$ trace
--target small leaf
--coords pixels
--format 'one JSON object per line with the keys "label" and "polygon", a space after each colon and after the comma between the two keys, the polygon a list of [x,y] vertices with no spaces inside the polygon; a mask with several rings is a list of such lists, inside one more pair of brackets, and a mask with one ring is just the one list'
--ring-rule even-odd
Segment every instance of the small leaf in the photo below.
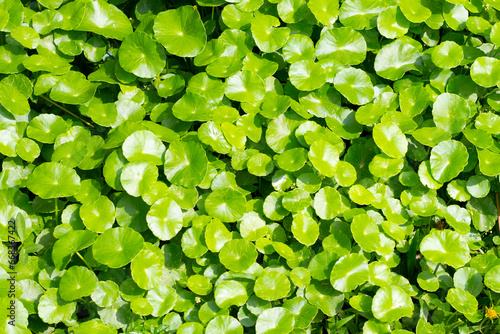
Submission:
{"label": "small leaf", "polygon": [[465,265],[470,260],[469,247],[460,237],[459,233],[448,230],[442,230],[432,229],[430,233],[423,238],[420,247],[422,254],[430,261],[437,263],[445,263],[455,268],[459,268]]}
{"label": "small leaf", "polygon": [[206,31],[198,11],[191,6],[183,6],[178,8],[159,13],[155,18],[153,28],[156,40],[162,44],[169,53],[182,57],[193,57],[199,54],[205,46],[207,39]]}
{"label": "small leaf", "polygon": [[414,307],[410,297],[401,287],[390,285],[380,288],[374,296],[371,309],[375,317],[382,322],[390,322],[399,320],[402,317],[410,317],[413,313],[413,309]]}
{"label": "small leaf", "polygon": [[163,48],[156,43],[150,36],[145,33],[137,31],[125,37],[118,52],[120,65],[124,70],[134,74],[139,77],[144,78],[152,78],[158,76],[166,65],[166,57]]}
{"label": "small leaf", "polygon": [[430,163],[430,168],[433,176],[437,181],[442,183],[450,181],[460,174],[468,163],[468,155],[466,147],[460,142],[453,140],[448,140],[440,143],[431,150]]}

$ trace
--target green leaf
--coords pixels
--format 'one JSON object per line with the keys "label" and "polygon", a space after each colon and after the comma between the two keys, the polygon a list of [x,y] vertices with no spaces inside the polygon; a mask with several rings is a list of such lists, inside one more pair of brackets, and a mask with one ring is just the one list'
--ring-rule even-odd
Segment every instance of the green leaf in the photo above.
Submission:
{"label": "green leaf", "polygon": [[175,303],[179,300],[179,296],[173,288],[169,286],[165,285],[160,285],[155,288],[148,291],[146,298],[149,303],[153,308],[152,316],[159,317],[164,315],[171,311],[174,307]]}
{"label": "green leaf", "polygon": [[50,92],[50,98],[55,101],[70,104],[84,104],[90,101],[90,100],[94,95],[99,84],[89,82],[81,72],[70,71],[62,76],[61,76]]}
{"label": "green leaf", "polygon": [[85,8],[83,11],[83,20],[75,28],[76,30],[83,31],[88,31],[102,35],[105,37],[120,40],[132,33],[132,26],[127,16],[119,9],[117,7],[102,0],[94,0],[85,3]]}
{"label": "green leaf", "polygon": [[303,60],[292,63],[289,70],[289,74],[290,82],[298,89],[304,91],[311,91],[320,88],[325,83],[326,79],[326,75],[323,69],[320,64],[316,63],[312,60]]}
{"label": "green leaf", "polygon": [[415,23],[419,23],[423,22],[429,18],[432,14],[431,10],[424,5],[422,0],[411,1],[409,0],[398,0],[398,5],[401,10],[407,19],[411,22]]}
{"label": "green leaf", "polygon": [[331,187],[327,186],[320,189],[316,194],[314,198],[313,206],[317,215],[321,218],[328,220],[332,219],[336,217],[340,211],[342,207],[342,201],[340,193],[335,189]]}
{"label": "green leaf", "polygon": [[309,37],[302,35],[292,35],[288,40],[283,47],[283,57],[287,62],[292,63],[299,61],[306,60],[314,60],[315,54],[314,45],[313,41]]}
{"label": "green leaf", "polygon": [[478,150],[479,168],[481,172],[485,175],[490,176],[495,176],[500,174],[500,154],[496,153],[486,149],[487,150]]}
{"label": "green leaf", "polygon": [[400,92],[400,103],[401,111],[406,115],[412,117],[416,116],[422,113],[427,107],[430,101],[429,91],[423,87],[417,86],[412,86]]}
{"label": "green leaf", "polygon": [[346,26],[349,26],[356,30],[360,30],[373,28],[376,24],[376,17],[386,6],[383,2],[376,0],[348,0],[343,2],[340,8],[339,17],[341,23]]}
{"label": "green leaf", "polygon": [[288,38],[290,33],[290,29],[286,27],[279,28],[280,24],[279,18],[269,15],[258,14],[251,20],[251,32],[257,46],[262,51],[268,53],[273,52],[279,49],[284,45]]}
{"label": "green leaf", "polygon": [[118,268],[126,265],[139,253],[143,246],[144,239],[139,233],[127,227],[116,227],[107,230],[98,236],[92,247],[92,253],[95,260],[111,268]]}
{"label": "green leaf", "polygon": [[446,41],[436,46],[432,51],[431,58],[433,63],[437,66],[444,69],[450,69],[456,67],[460,64],[464,57],[464,53],[461,46],[456,43],[452,41]]}
{"label": "green leaf", "polygon": [[255,282],[254,291],[256,296],[264,300],[271,301],[278,300],[287,296],[290,290],[290,282],[287,276],[277,271],[271,270],[264,270],[257,278]]}
{"label": "green leaf", "polygon": [[205,334],[216,334],[220,333],[235,334],[243,334],[243,326],[234,318],[230,316],[225,315],[221,315],[213,318],[207,325],[205,329]]}
{"label": "green leaf", "polygon": [[248,299],[247,290],[246,292],[245,288],[242,283],[234,280],[227,280],[223,281],[216,286],[214,294],[215,302],[219,308],[223,309],[228,308],[233,305],[240,306],[244,305]]}
{"label": "green leaf", "polygon": [[482,232],[491,230],[495,226],[497,218],[497,211],[495,203],[492,196],[488,196],[480,199],[472,198],[467,204],[467,209],[470,214],[475,228]]}
{"label": "green leaf", "polygon": [[490,190],[490,185],[489,180],[482,176],[475,175],[473,176],[472,176],[468,179],[466,184],[467,190],[473,197],[478,198],[482,198],[486,196],[489,192]]}
{"label": "green leaf", "polygon": [[479,85],[486,88],[496,86],[500,81],[500,62],[498,59],[489,57],[478,57],[474,62],[471,67],[471,77],[474,82]]}
{"label": "green leaf", "polygon": [[369,166],[370,173],[377,177],[385,178],[389,178],[398,174],[403,169],[404,165],[404,159],[395,159],[390,157],[385,154],[376,155],[370,163]]}
{"label": "green leaf", "polygon": [[500,265],[496,265],[487,272],[484,278],[484,283],[487,287],[493,291],[498,293],[500,290],[500,278],[499,280],[500,274]]}
{"label": "green leaf", "polygon": [[318,21],[324,25],[327,26],[331,25],[336,22],[338,16],[339,8],[339,2],[336,0],[310,0],[307,5]]}
{"label": "green leaf", "polygon": [[59,270],[63,270],[67,265],[70,261],[73,254],[92,245],[96,238],[97,234],[88,230],[76,230],[67,233],[62,237],[54,243],[52,250],[52,257],[54,264]]}
{"label": "green leaf", "polygon": [[159,138],[151,132],[146,130],[140,130],[142,131],[137,131],[128,136],[123,143],[122,148],[123,154],[128,161],[150,161],[156,165],[160,165],[163,163],[162,158],[165,151],[165,147]]}
{"label": "green leaf", "polygon": [[408,32],[410,26],[410,22],[405,16],[401,10],[401,8],[397,6],[390,6],[383,10],[379,15],[377,19],[377,27],[381,35],[387,38],[392,39],[400,37],[404,35]]}
{"label": "green leaf", "polygon": [[390,322],[399,320],[402,317],[410,317],[413,313],[413,309],[414,307],[410,297],[401,287],[390,285],[380,288],[374,296],[371,309],[375,318],[383,322]]}
{"label": "green leaf", "polygon": [[432,113],[434,121],[437,127],[442,129],[452,134],[456,134],[465,128],[467,121],[471,115],[470,107],[469,106],[465,99],[455,94],[445,93],[439,95],[433,105]]}
{"label": "green leaf", "polygon": [[100,196],[96,201],[86,204],[82,205],[80,208],[80,216],[83,222],[88,229],[94,232],[101,233],[113,226],[115,219],[115,206],[112,201],[105,196]]}
{"label": "green leaf", "polygon": [[340,258],[335,264],[331,273],[330,280],[333,287],[340,292],[349,292],[357,288],[359,285],[364,283],[368,280],[369,276],[368,262],[364,256],[359,254],[350,254]]}
{"label": "green leaf", "polygon": [[459,312],[465,314],[472,314],[476,312],[478,308],[478,303],[475,297],[467,291],[460,288],[453,288],[447,291],[446,299],[450,304],[454,308]]}
{"label": "green leaf", "polygon": [[384,46],[377,54],[374,65],[375,70],[378,75],[389,80],[396,80],[401,78],[407,71],[416,70],[420,66],[421,46],[414,42],[412,39],[410,44],[404,40],[398,39],[391,43]]}
{"label": "green leaf", "polygon": [[333,177],[335,174],[336,168],[339,161],[339,153],[336,147],[324,140],[320,139],[312,144],[309,151],[308,156],[314,167],[322,174],[327,177]]}
{"label": "green leaf", "polygon": [[212,285],[208,278],[204,276],[200,275],[194,275],[189,277],[187,284],[190,290],[199,295],[205,295],[209,294],[212,290]]}
{"label": "green leaf", "polygon": [[373,137],[378,147],[386,154],[391,157],[396,158],[403,158],[408,150],[408,143],[405,136],[397,126],[393,124],[389,123],[380,123],[375,125],[373,129]]}
{"label": "green leaf", "polygon": [[317,43],[316,48],[316,56],[320,59],[329,59],[337,61],[343,64],[354,65],[362,63],[366,57],[367,46],[363,35],[349,27],[344,27],[340,28],[334,28],[324,31]]}
{"label": "green leaf", "polygon": [[51,324],[56,324],[66,319],[70,319],[76,310],[77,302],[68,302],[64,300],[60,297],[58,293],[58,289],[54,288],[49,288],[40,299],[38,303],[38,314],[42,320],[46,323]]}
{"label": "green leaf", "polygon": [[109,281],[99,281],[94,291],[91,295],[92,300],[100,307],[107,307],[112,305],[117,299],[120,293],[118,285],[115,282],[107,280]]}
{"label": "green leaf", "polygon": [[436,263],[444,263],[456,268],[463,267],[466,263],[470,261],[469,246],[461,238],[459,234],[456,232],[448,230],[442,230],[432,229],[429,234],[424,237],[420,245],[420,249],[425,258]]}
{"label": "green leaf", "polygon": [[[213,252],[219,252],[223,245],[228,241],[232,239],[232,235],[223,223],[215,219],[206,226],[205,233],[205,241],[209,250]],[[240,227],[241,234],[245,239],[245,236],[242,230],[244,228]],[[241,218],[244,219],[245,217]]]}
{"label": "green leaf", "polygon": [[293,328],[295,320],[293,314],[284,308],[280,307],[275,307],[263,311],[258,317],[255,327],[257,334],[287,334],[291,332]]}
{"label": "green leaf", "polygon": [[146,161],[134,161],[124,165],[120,176],[120,180],[121,184],[127,193],[132,196],[136,197],[143,196],[153,185],[157,181],[158,175],[158,169],[152,162]]}
{"label": "green leaf", "polygon": [[256,104],[264,98],[265,92],[265,87],[264,83],[260,77],[256,73],[249,71],[241,71],[234,75],[227,78],[225,86],[225,95],[229,98],[235,101],[243,102],[247,102],[251,104]]}
{"label": "green leaf", "polygon": [[149,228],[155,236],[161,240],[170,240],[183,228],[183,213],[181,207],[173,200],[167,197],[165,197],[155,202],[151,207],[146,217],[146,220]]}
{"label": "green leaf", "polygon": [[134,74],[139,77],[144,78],[152,78],[158,76],[166,65],[166,56],[163,48],[154,41],[152,37],[143,32],[137,31],[125,37],[121,45],[118,53],[120,65],[123,69]]}
{"label": "green leaf", "polygon": [[24,115],[30,112],[30,106],[27,99],[17,88],[13,86],[0,83],[0,104],[11,113],[14,115]]}
{"label": "green leaf", "polygon": [[249,173],[256,176],[261,176],[261,177],[269,175],[273,171],[274,167],[272,160],[267,154],[258,153],[249,158],[247,164],[247,168]]}
{"label": "green leaf", "polygon": [[205,28],[201,20],[199,12],[191,6],[183,6],[178,8],[159,13],[154,20],[154,24],[153,28],[156,40],[164,46],[169,53],[182,57],[193,57],[199,54],[205,46],[207,41],[207,36]]}
{"label": "green leaf", "polygon": [[80,178],[76,172],[76,171],[59,163],[53,162],[45,162],[34,169],[31,175],[29,176],[27,186],[32,192],[44,199],[74,196],[80,189]]}
{"label": "green leaf", "polygon": [[296,239],[301,243],[307,246],[310,246],[314,244],[319,236],[319,226],[313,218],[307,215],[300,212],[294,217],[291,228],[294,238]]}
{"label": "green leaf", "polygon": [[198,185],[206,175],[208,162],[204,151],[201,145],[195,142],[187,142],[177,141],[171,143],[165,154],[164,172],[168,180],[174,184],[187,187],[192,187]]}
{"label": "green leaf", "polygon": [[131,271],[132,277],[139,287],[146,290],[150,290],[156,288],[159,284],[162,274],[162,267],[164,262],[164,258],[162,252],[157,247],[145,242],[142,251],[131,261]]}
{"label": "green leaf", "polygon": [[341,309],[344,303],[344,294],[336,291],[331,286],[327,285],[323,285],[318,281],[313,281],[311,285],[307,285],[305,297],[311,305],[318,307],[323,313],[331,317],[337,314]]}
{"label": "green leaf", "polygon": [[62,299],[68,301],[72,301],[80,298],[85,296],[89,296],[96,288],[98,280],[95,274],[85,267],[73,266],[68,269],[62,277],[59,286],[59,293]]}
{"label": "green leaf", "polygon": [[242,239],[234,239],[226,242],[219,252],[219,259],[222,264],[229,270],[240,272],[246,271],[249,268],[254,264],[257,257],[257,252],[254,245],[251,243]]}
{"label": "green leaf", "polygon": [[240,192],[229,188],[222,188],[214,191],[208,196],[205,202],[205,206],[207,211],[212,217],[220,219],[223,222],[234,222],[241,218],[245,212],[246,204],[246,200]]}
{"label": "green leaf", "polygon": [[293,172],[300,170],[304,165],[307,160],[308,151],[303,148],[294,148],[285,151],[281,154],[275,157],[276,164],[282,169],[286,171]]}
{"label": "green leaf", "polygon": [[11,30],[11,37],[18,41],[22,45],[27,48],[33,49],[37,47],[40,41],[40,37],[38,33],[33,28],[29,27],[22,26],[18,26]]}
{"label": "green leaf", "polygon": [[352,68],[342,69],[335,77],[334,84],[336,89],[353,104],[362,105],[369,103],[374,98],[374,91],[373,86],[369,77],[363,70]]}
{"label": "green leaf", "polygon": [[288,111],[269,122],[265,135],[266,142],[273,151],[277,153],[282,153],[288,149],[294,148],[299,146],[297,139],[295,135],[295,131],[303,121],[301,117],[290,111]]}
{"label": "green leaf", "polygon": [[378,227],[373,218],[365,214],[355,216],[351,224],[351,231],[355,241],[359,244],[362,249],[367,252],[372,252],[376,250],[379,246],[381,241],[380,236],[380,232]]}
{"label": "green leaf", "polygon": [[428,271],[424,271],[419,273],[417,277],[417,281],[420,287],[425,290],[428,291],[432,292],[436,291],[439,287],[439,281],[437,277],[432,273]]}
{"label": "green leaf", "polygon": [[22,46],[16,43],[16,44],[10,43],[12,44],[8,44],[0,46],[0,73],[6,74],[13,73],[18,73],[24,70],[23,62],[29,57]]}
{"label": "green leaf", "polygon": [[483,285],[482,284],[482,277],[476,269],[468,267],[463,267],[456,271],[453,277],[455,287],[462,289],[468,292],[473,296],[477,297],[481,293]]}
{"label": "green leaf", "polygon": [[442,183],[450,181],[460,174],[468,163],[468,153],[466,147],[460,142],[453,140],[448,140],[440,143],[431,150],[430,161],[430,167],[433,178]]}

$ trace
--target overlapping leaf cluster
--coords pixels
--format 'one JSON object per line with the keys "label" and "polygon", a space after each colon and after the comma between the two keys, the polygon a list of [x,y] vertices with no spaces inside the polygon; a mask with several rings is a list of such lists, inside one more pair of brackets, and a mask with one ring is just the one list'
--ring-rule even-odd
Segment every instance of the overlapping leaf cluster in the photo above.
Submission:
{"label": "overlapping leaf cluster", "polygon": [[[228,333],[493,333],[500,331],[495,315],[500,311],[500,263],[497,219],[500,164],[500,2],[496,0],[202,0],[191,1],[55,0],[0,0],[0,159],[0,239],[8,241],[7,221],[15,218],[20,250],[17,277],[16,328],[7,324],[8,298],[1,298],[0,331],[7,333]],[[5,242],[1,247],[0,286],[7,289],[8,252]]]}

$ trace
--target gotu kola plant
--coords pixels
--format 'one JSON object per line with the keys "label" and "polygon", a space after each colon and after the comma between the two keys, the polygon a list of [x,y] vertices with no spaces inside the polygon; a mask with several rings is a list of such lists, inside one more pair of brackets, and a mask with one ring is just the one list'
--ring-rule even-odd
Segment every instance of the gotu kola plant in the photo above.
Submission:
{"label": "gotu kola plant", "polygon": [[[392,333],[499,333],[500,274],[499,239],[500,109],[500,2],[493,0],[343,0],[182,0],[178,1],[70,0],[0,0],[0,220],[2,292],[13,289],[8,280],[15,271],[14,295],[1,294],[0,333],[177,333],[181,334]],[[15,322],[6,310],[14,304]],[[14,266],[8,259],[15,249]]]}

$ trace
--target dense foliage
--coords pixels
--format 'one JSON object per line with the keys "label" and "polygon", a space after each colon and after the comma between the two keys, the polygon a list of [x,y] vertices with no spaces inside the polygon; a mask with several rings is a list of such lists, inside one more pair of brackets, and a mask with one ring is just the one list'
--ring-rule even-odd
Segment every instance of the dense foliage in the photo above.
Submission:
{"label": "dense foliage", "polygon": [[500,293],[499,219],[500,129],[500,0],[139,0],[40,0],[36,1],[0,0],[0,231],[1,245],[0,288],[9,290],[9,250],[17,248],[15,326],[8,323],[11,298],[0,295],[0,333],[73,333],[77,334],[150,333],[208,334],[397,333],[499,333]]}

